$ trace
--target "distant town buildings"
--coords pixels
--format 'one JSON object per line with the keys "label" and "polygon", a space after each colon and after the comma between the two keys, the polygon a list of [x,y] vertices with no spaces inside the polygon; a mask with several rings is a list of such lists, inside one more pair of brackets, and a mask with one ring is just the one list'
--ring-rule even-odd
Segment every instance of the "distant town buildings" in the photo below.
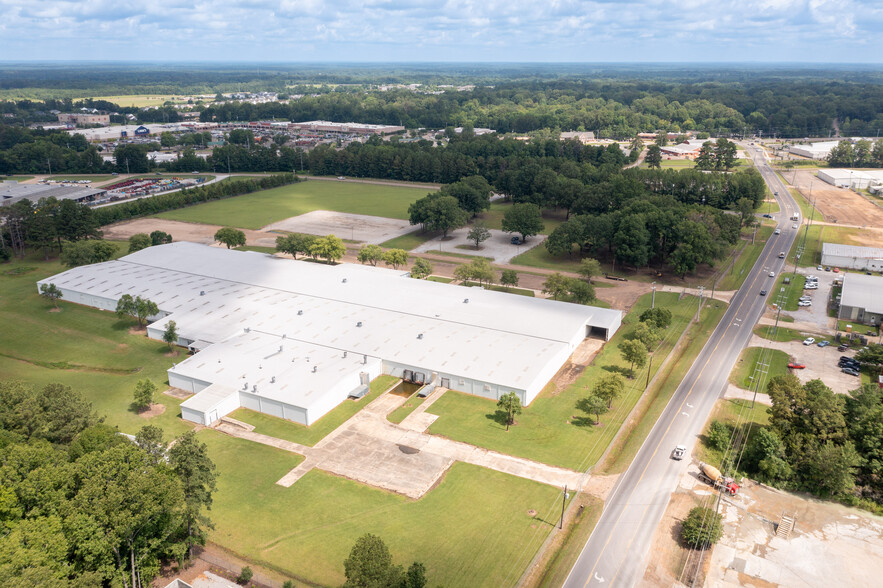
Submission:
{"label": "distant town buildings", "polygon": [[847,169],[833,168],[831,169],[820,169],[817,174],[818,178],[833,186],[856,189],[865,189],[876,188],[873,192],[878,192],[883,184],[883,171],[879,170],[855,169]]}
{"label": "distant town buildings", "polygon": [[319,121],[311,121],[291,123],[286,126],[291,130],[299,130],[317,132],[349,134],[372,135],[376,134],[383,135],[405,131],[405,126],[385,125],[354,123],[341,123],[317,120]]}
{"label": "distant town buildings", "polygon": [[99,125],[106,126],[110,125],[110,114],[84,113],[58,113],[57,116],[60,123],[68,123],[76,125]]}
{"label": "distant town buildings", "polygon": [[53,197],[59,200],[73,200],[79,203],[87,203],[98,199],[105,194],[107,190],[81,186],[66,183],[62,184],[53,183],[41,184],[23,184],[13,181],[6,181],[0,184],[0,206],[10,206],[22,200],[28,200],[34,203],[38,202],[41,198],[48,198]]}
{"label": "distant town buildings", "polygon": [[560,139],[563,141],[572,139],[576,139],[584,144],[588,144],[595,140],[595,134],[591,131],[569,131],[560,133]]}

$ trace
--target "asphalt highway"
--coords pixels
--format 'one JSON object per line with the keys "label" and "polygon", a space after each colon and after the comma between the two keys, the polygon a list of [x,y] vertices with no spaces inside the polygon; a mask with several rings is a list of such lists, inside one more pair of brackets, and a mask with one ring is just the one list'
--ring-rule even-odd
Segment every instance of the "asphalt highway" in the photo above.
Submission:
{"label": "asphalt highway", "polygon": [[689,455],[716,402],[723,393],[730,373],[751,336],[753,328],[763,313],[768,299],[759,292],[767,289],[767,296],[776,296],[772,291],[776,278],[768,276],[771,271],[777,276],[783,271],[786,260],[778,257],[780,252],[788,253],[799,231],[800,222],[788,219],[800,210],[783,183],[768,165],[761,150],[755,146],[745,145],[767,185],[777,196],[781,211],[776,216],[781,234],[771,236],[725,314],[679,386],[627,471],[622,475],[607,500],[601,517],[564,584],[568,588],[582,588],[590,586],[632,587],[642,578],[645,569],[653,536],[675,489],[690,460],[676,461],[670,458],[675,445],[685,445]]}

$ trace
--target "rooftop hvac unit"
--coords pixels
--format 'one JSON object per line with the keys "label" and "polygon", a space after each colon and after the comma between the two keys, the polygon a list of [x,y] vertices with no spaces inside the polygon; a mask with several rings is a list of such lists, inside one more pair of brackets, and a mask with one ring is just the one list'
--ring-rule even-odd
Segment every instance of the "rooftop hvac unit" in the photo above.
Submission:
{"label": "rooftop hvac unit", "polygon": [[342,281],[342,283],[347,283],[347,278],[343,278]]}
{"label": "rooftop hvac unit", "polygon": [[417,336],[418,341],[423,339],[423,333],[419,333]]}
{"label": "rooftop hvac unit", "polygon": [[303,310],[298,310],[297,313],[298,317],[299,316],[303,315]]}
{"label": "rooftop hvac unit", "polygon": [[343,358],[346,358],[347,356],[347,351],[343,351]]}
{"label": "rooftop hvac unit", "polygon": [[312,373],[316,373],[317,371],[318,366],[316,365],[314,365],[312,371]]}
{"label": "rooftop hvac unit", "polygon": [[363,365],[366,364],[367,364],[367,355],[363,355]]}
{"label": "rooftop hvac unit", "polygon": [[205,291],[200,291],[200,295],[199,293],[200,296],[205,296]]}
{"label": "rooftop hvac unit", "polygon": [[357,322],[356,326],[358,327],[362,327],[363,323],[360,321],[358,322]]}
{"label": "rooftop hvac unit", "polygon": [[468,303],[469,301],[468,297],[467,299],[466,297],[463,301],[463,303]]}

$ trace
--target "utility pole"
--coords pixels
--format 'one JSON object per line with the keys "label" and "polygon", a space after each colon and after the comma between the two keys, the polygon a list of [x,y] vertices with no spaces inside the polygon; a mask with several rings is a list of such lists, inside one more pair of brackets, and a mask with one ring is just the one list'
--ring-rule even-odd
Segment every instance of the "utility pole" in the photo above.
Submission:
{"label": "utility pole", "polygon": [[652,355],[650,355],[649,358],[648,369],[647,376],[645,384],[645,391],[649,385],[650,376],[652,369]]}
{"label": "utility pole", "polygon": [[703,286],[699,286],[699,304],[697,308],[696,319],[697,323],[699,320],[702,303],[703,295],[705,287]]}
{"label": "utility pole", "polygon": [[559,523],[559,529],[563,529],[563,520],[565,511],[566,501],[568,497],[567,485],[565,487],[563,492],[562,501],[562,508],[561,517]]}
{"label": "utility pole", "polygon": [[47,159],[47,163],[49,168],[49,173],[50,177],[52,175],[51,168],[51,161],[48,157]]}

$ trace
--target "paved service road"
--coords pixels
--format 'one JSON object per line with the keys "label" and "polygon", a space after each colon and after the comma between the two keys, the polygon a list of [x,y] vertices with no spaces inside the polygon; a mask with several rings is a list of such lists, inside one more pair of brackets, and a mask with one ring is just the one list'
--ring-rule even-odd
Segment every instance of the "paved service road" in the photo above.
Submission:
{"label": "paved service road", "polygon": [[754,146],[746,146],[770,189],[777,193],[781,211],[777,216],[781,234],[771,236],[740,290],[735,295],[726,313],[673,396],[627,471],[621,477],[605,504],[604,512],[564,585],[569,588],[593,586],[632,587],[643,576],[653,535],[663,516],[671,495],[690,460],[676,461],[670,458],[675,445],[685,444],[690,452],[715,403],[725,390],[729,374],[752,334],[752,329],[762,315],[771,292],[761,297],[760,290],[771,290],[776,280],[767,276],[772,270],[778,275],[783,269],[785,260],[778,257],[779,252],[788,252],[798,233],[792,226],[791,214],[800,212],[785,186],[768,165],[761,150]]}

